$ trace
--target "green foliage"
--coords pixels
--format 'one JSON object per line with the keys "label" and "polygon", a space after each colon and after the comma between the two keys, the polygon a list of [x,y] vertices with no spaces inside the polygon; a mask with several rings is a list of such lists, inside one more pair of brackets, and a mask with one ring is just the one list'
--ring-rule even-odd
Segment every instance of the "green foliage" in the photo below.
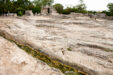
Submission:
{"label": "green foliage", "polygon": [[110,12],[108,11],[103,11],[100,13],[103,13],[107,15],[107,16],[111,16]]}
{"label": "green foliage", "polygon": [[72,51],[72,48],[67,48],[68,51]]}
{"label": "green foliage", "polygon": [[83,2],[83,0],[80,0],[80,4],[78,4],[75,8],[77,13],[86,13],[87,11],[86,10],[86,6]]}
{"label": "green foliage", "polygon": [[[32,3],[28,0],[0,0],[0,14],[9,13],[7,12],[15,13],[18,8],[29,9],[31,7]],[[23,13],[23,12],[22,11],[22,13]]]}
{"label": "green foliage", "polygon": [[113,16],[113,3],[109,3],[108,6],[109,11],[106,13],[108,16]]}
{"label": "green foliage", "polygon": [[[56,68],[60,70],[64,73],[67,73],[65,72],[70,71],[74,73],[72,74],[81,75],[87,75],[84,73],[80,72],[72,67],[69,66],[61,63],[55,60],[52,60],[51,58],[44,54],[39,51],[41,50],[35,50],[28,46],[24,45],[22,45],[14,41],[13,41],[17,46],[25,51],[29,54],[38,59],[39,59],[47,64],[52,67]],[[71,74],[69,73],[65,74],[67,75]]]}
{"label": "green foliage", "polygon": [[63,10],[63,14],[70,14],[71,12],[71,8],[67,8]]}
{"label": "green foliage", "polygon": [[113,3],[110,3],[106,6],[108,7],[108,11],[106,11],[106,10],[101,12],[101,13],[105,13],[107,16],[113,16]]}
{"label": "green foliage", "polygon": [[95,14],[98,12],[96,11],[88,11],[88,13]]}
{"label": "green foliage", "polygon": [[22,8],[20,7],[16,9],[16,12],[22,11],[22,12],[26,11]]}
{"label": "green foliage", "polygon": [[8,5],[9,1],[9,0],[4,1],[6,0],[0,0],[0,13],[7,13],[8,12],[9,4]]}
{"label": "green foliage", "polygon": [[40,13],[41,11],[41,7],[37,6],[33,8],[32,11],[35,15],[35,13]]}
{"label": "green foliage", "polygon": [[22,16],[23,14],[22,10],[21,12],[20,10],[17,14],[18,16]]}
{"label": "green foliage", "polygon": [[108,6],[110,12],[113,12],[113,3],[109,3]]}
{"label": "green foliage", "polygon": [[76,8],[76,12],[79,13],[86,13],[87,12],[86,9],[85,4],[79,4],[81,5],[77,5]]}
{"label": "green foliage", "polygon": [[70,14],[71,12],[80,13],[87,13],[86,6],[83,2],[83,0],[80,0],[80,3],[76,6],[72,7],[74,8],[67,7],[67,8],[63,10],[63,14]]}
{"label": "green foliage", "polygon": [[40,7],[44,6],[49,5],[49,6],[53,4],[52,3],[55,1],[53,0],[34,0],[34,4],[37,6],[41,6]]}
{"label": "green foliage", "polygon": [[30,2],[27,0],[17,0],[17,5],[15,6],[20,7],[25,9],[25,7],[29,6]]}
{"label": "green foliage", "polygon": [[31,10],[36,7],[32,4],[31,4],[27,6],[26,5],[25,10]]}
{"label": "green foliage", "polygon": [[56,9],[57,12],[61,14],[63,11],[63,5],[59,4],[56,4],[52,6]]}
{"label": "green foliage", "polygon": [[22,16],[24,14],[25,10],[22,8],[20,7],[16,9],[16,12],[18,16]]}
{"label": "green foliage", "polygon": [[4,2],[2,1],[0,1],[0,16],[3,12],[4,14]]}

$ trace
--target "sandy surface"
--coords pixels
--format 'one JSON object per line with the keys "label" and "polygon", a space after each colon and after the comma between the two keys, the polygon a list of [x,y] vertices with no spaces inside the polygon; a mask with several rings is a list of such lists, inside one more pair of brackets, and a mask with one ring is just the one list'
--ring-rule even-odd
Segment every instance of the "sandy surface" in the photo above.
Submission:
{"label": "sandy surface", "polygon": [[[113,75],[113,22],[109,20],[101,19],[97,19],[96,21],[87,17],[76,17],[76,19],[72,19],[70,18],[64,19],[52,17],[47,17],[40,16],[36,17],[32,17],[12,18],[0,18],[0,32],[7,34],[5,35],[12,38],[15,40],[28,45],[34,48],[39,49],[43,52],[49,55],[53,58],[58,59],[65,63],[67,62],[77,68],[92,75]],[[72,51],[68,51],[69,48]]]}

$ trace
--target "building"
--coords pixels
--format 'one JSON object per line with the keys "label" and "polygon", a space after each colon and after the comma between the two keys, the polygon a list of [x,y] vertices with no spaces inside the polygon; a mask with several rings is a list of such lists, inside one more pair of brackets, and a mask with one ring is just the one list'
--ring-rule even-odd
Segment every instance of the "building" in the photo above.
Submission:
{"label": "building", "polygon": [[50,6],[46,5],[48,6],[42,7],[41,11],[41,15],[58,15],[57,11],[51,6]]}

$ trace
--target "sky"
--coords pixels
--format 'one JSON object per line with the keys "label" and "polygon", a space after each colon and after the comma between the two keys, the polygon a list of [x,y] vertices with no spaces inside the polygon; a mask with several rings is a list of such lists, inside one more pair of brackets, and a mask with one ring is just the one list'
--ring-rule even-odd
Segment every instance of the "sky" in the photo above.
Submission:
{"label": "sky", "polygon": [[[88,11],[89,10],[93,10],[97,11],[108,10],[107,8],[107,4],[112,2],[113,4],[113,0],[83,0],[86,5]],[[79,0],[54,0],[54,4],[57,3],[58,3],[62,4],[65,8],[69,6],[69,7],[76,6],[79,2]]]}

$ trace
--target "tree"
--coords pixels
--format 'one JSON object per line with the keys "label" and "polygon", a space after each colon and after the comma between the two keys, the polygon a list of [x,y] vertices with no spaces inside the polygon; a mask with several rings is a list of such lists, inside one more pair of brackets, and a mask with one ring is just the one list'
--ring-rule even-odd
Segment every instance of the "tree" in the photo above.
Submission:
{"label": "tree", "polygon": [[26,8],[28,5],[29,7],[30,1],[29,0],[17,0],[17,7]]}
{"label": "tree", "polygon": [[86,13],[86,6],[83,1],[84,0],[80,0],[80,4],[79,4],[75,7],[77,10],[77,12],[82,13]]}
{"label": "tree", "polygon": [[33,8],[32,11],[35,15],[36,12],[37,14],[41,12],[41,8],[38,6],[37,6]]}
{"label": "tree", "polygon": [[24,14],[25,10],[23,8],[19,7],[16,9],[16,12],[18,16],[22,16]]}
{"label": "tree", "polygon": [[67,8],[63,10],[63,14],[70,14],[72,12],[72,8],[68,7]]}
{"label": "tree", "polygon": [[30,4],[30,1],[28,0],[0,0],[0,14],[3,14],[8,12],[12,12],[12,13],[16,12],[16,9],[20,7],[24,9],[28,8]]}
{"label": "tree", "polygon": [[53,0],[34,0],[34,4],[37,6],[44,7],[42,6],[50,5],[48,6],[53,5],[51,4],[55,1]]}
{"label": "tree", "polygon": [[108,10],[109,14],[107,15],[112,16],[113,16],[113,3],[109,3],[108,6],[109,12]]}
{"label": "tree", "polygon": [[98,12],[96,11],[88,11],[88,13],[95,14]]}
{"label": "tree", "polygon": [[63,11],[63,5],[59,4],[56,4],[52,6],[56,9],[57,12],[61,14]]}
{"label": "tree", "polygon": [[10,8],[11,3],[10,0],[0,0],[0,12],[1,14],[6,13],[7,13]]}
{"label": "tree", "polygon": [[4,0],[0,0],[0,16],[4,11]]}

